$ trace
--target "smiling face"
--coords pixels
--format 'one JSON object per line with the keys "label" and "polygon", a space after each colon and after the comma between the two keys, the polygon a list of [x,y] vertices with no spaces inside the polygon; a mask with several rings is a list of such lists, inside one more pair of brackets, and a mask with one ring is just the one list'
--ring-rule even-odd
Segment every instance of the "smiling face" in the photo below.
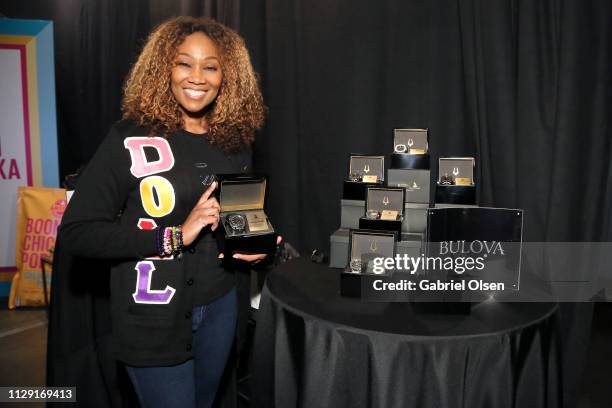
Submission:
{"label": "smiling face", "polygon": [[188,118],[203,117],[205,110],[216,98],[222,83],[223,76],[220,63],[220,57],[215,43],[207,36],[199,31],[188,36],[178,47],[171,74],[171,90],[182,111],[186,123]]}

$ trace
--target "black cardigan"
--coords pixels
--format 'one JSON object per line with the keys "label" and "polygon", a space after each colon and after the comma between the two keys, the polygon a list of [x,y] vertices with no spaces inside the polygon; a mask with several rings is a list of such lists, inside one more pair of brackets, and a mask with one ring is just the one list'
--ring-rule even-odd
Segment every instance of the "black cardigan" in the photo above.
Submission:
{"label": "black cardigan", "polygon": [[[132,365],[153,366],[178,364],[190,358],[191,322],[188,313],[194,304],[207,303],[224,294],[236,284],[234,272],[223,270],[217,260],[217,248],[211,232],[205,230],[181,259],[163,260],[146,260],[156,252],[154,232],[138,228],[150,226],[150,219],[160,226],[181,224],[203,191],[199,172],[210,174],[250,172],[250,152],[228,155],[207,142],[205,136],[180,132],[165,139],[148,137],[148,132],[129,121],[123,121],[114,126],[83,173],[59,229],[55,259],[49,332],[48,369],[48,383],[55,384],[66,381],[96,383],[95,379],[83,380],[82,376],[113,376],[112,349],[116,358]],[[150,278],[149,292],[157,290],[159,294],[151,296],[143,285],[137,290],[138,275]],[[106,272],[110,269],[110,285]]]}

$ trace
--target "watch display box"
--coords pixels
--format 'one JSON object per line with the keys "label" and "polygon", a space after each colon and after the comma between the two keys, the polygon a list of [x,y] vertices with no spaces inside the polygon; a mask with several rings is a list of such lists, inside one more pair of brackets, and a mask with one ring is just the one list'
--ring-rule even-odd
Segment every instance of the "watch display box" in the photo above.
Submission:
{"label": "watch display box", "polygon": [[393,141],[394,151],[391,155],[391,164],[390,168],[397,169],[430,169],[428,149],[428,129],[422,129],[394,129],[394,139]]}
{"label": "watch display box", "polygon": [[348,177],[344,182],[343,195],[343,199],[350,200],[365,200],[367,186],[383,186],[385,173],[384,160],[384,156],[379,156],[357,155],[354,154],[350,156],[349,162]]}
{"label": "watch display box", "polygon": [[397,169],[389,168],[387,176],[387,185],[390,187],[399,187],[404,188],[406,193],[405,202],[429,204],[430,200],[430,185],[431,181],[430,170],[412,169]]}
{"label": "watch display box", "polygon": [[[344,228],[340,228],[330,235],[330,251],[329,266],[332,268],[346,268],[348,264],[349,235],[350,229]],[[412,257],[419,257],[423,252],[423,242],[424,234],[420,233],[401,233],[401,239],[395,245],[396,254],[403,255],[405,254]]]}
{"label": "watch display box", "polygon": [[226,262],[230,260],[232,255],[236,253],[255,254],[265,253],[271,255],[275,253],[277,235],[264,210],[264,206],[266,187],[266,178],[262,176],[250,175],[223,175],[219,177],[218,200],[221,208],[220,215],[219,229],[216,235],[220,251],[224,253]]}
{"label": "watch display box", "polygon": [[376,273],[374,263],[376,258],[393,258],[395,255],[395,244],[397,232],[388,232],[364,230],[349,230],[348,266],[340,273],[340,294],[343,296],[360,297],[363,280],[373,276],[381,275],[385,275],[384,268],[382,273]]}
{"label": "watch display box", "polygon": [[435,202],[439,203],[472,205],[476,203],[476,195],[474,175],[475,161],[474,157],[440,157],[439,162],[438,179],[436,185],[436,193]]}
{"label": "watch display box", "polygon": [[404,212],[405,190],[402,188],[386,188],[368,187],[366,197],[366,211],[359,220],[359,228],[373,230],[396,231],[396,239],[399,239],[402,229],[402,225],[404,217]]}

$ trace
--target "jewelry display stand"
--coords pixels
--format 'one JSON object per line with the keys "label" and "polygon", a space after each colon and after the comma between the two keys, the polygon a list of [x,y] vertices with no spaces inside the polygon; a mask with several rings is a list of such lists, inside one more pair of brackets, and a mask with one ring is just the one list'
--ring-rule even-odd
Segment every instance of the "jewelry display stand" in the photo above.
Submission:
{"label": "jewelry display stand", "polygon": [[391,156],[391,166],[388,172],[388,187],[399,187],[405,189],[405,200],[404,221],[402,225],[402,232],[409,233],[425,233],[427,222],[426,212],[430,202],[430,188],[431,178],[429,164],[429,136],[428,129],[394,129],[393,142],[394,152]]}
{"label": "jewelry display stand", "polygon": [[403,187],[406,191],[406,202],[410,203],[429,204],[430,200],[430,164],[428,149],[429,136],[427,129],[394,129],[394,140],[393,138],[394,151],[391,155],[391,165],[388,172],[388,185],[391,187]]}
{"label": "jewelry display stand", "polygon": [[[349,174],[344,184],[343,196],[341,202],[341,226],[330,237],[330,268],[346,268],[350,266],[349,258],[350,230],[361,228],[357,231],[369,230],[390,231],[396,234],[395,253],[415,257],[422,255],[424,235],[427,229],[427,212],[431,202],[430,196],[431,173],[430,168],[428,129],[394,129],[394,151],[391,155],[391,167],[384,178],[384,156],[351,155],[349,163]],[[450,173],[448,177],[437,177],[435,207],[476,207],[475,186],[473,174],[474,162],[473,158],[441,158],[441,171]],[[381,220],[382,208],[372,208],[366,204],[368,190],[381,192],[385,190],[403,191],[404,212],[395,222],[388,220]],[[459,162],[445,161],[448,159],[458,159]],[[398,232],[398,222],[401,218],[401,227]],[[376,177],[367,177],[364,183],[364,174]],[[383,185],[386,179],[387,188]]]}
{"label": "jewelry display stand", "polygon": [[[362,228],[391,230],[397,232],[396,253],[417,256],[421,254],[423,237],[427,224],[426,212],[430,201],[430,178],[427,129],[395,129],[394,134],[394,152],[391,156],[391,168],[386,179],[384,172],[384,156],[351,155],[349,166],[349,175],[344,183],[343,196],[341,202],[341,227],[330,236],[330,267],[343,268],[347,266],[347,252],[350,229]],[[366,197],[368,189],[383,189],[385,179],[392,190],[403,190],[403,211],[397,210],[402,215],[396,220],[367,219]],[[363,182],[363,175],[372,173],[373,168],[382,169],[375,179],[380,182],[374,185]]]}

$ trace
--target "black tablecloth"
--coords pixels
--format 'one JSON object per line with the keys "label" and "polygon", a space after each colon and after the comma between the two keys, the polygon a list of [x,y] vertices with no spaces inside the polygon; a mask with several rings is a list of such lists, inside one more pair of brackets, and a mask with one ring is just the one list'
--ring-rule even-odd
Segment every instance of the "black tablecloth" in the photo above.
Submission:
{"label": "black tablecloth", "polygon": [[466,407],[557,407],[561,405],[558,337],[556,306],[551,304],[485,303],[476,306],[469,315],[456,315],[415,312],[409,303],[369,303],[339,296],[339,271],[300,258],[283,265],[269,274],[263,291],[257,319],[254,362],[253,397],[254,407],[352,407]]}

